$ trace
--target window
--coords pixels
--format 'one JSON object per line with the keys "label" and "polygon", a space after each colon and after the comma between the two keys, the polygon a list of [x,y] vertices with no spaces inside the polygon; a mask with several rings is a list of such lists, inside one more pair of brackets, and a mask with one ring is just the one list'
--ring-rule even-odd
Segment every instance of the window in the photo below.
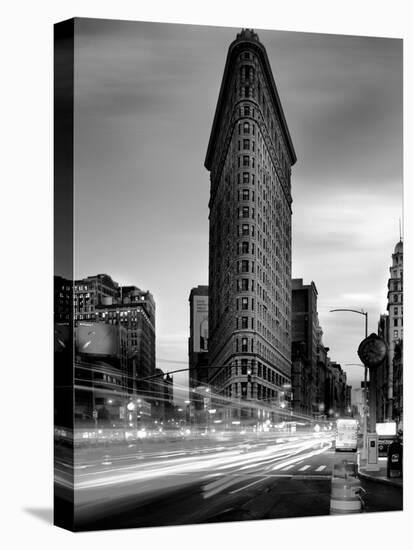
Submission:
{"label": "window", "polygon": [[249,86],[245,86],[244,91],[244,97],[246,97],[246,98],[250,97],[250,88]]}
{"label": "window", "polygon": [[243,131],[245,134],[249,134],[250,132],[250,126],[249,122],[244,122],[243,125]]}
{"label": "window", "polygon": [[249,242],[242,242],[241,245],[241,250],[243,254],[248,254],[249,252]]}
{"label": "window", "polygon": [[250,148],[250,140],[248,139],[243,139],[243,149],[245,149],[249,150]]}
{"label": "window", "polygon": [[248,272],[249,270],[249,261],[247,260],[242,260],[241,263],[241,271],[244,272]]}
{"label": "window", "polygon": [[244,206],[243,208],[242,206],[242,217],[247,217],[248,219],[249,215],[249,208],[248,206]]}
{"label": "window", "polygon": [[248,317],[242,317],[241,320],[241,328],[243,329],[247,329],[248,327]]}
{"label": "window", "polygon": [[394,320],[394,326],[398,326],[398,320],[396,317]]}
{"label": "window", "polygon": [[[242,338],[241,341],[241,351],[244,352],[248,352],[248,339],[246,338]],[[247,369],[247,367],[245,364],[245,369]],[[246,375],[246,370],[245,373]]]}
{"label": "window", "polygon": [[249,198],[249,190],[247,189],[243,189],[242,192],[242,200],[249,200],[250,196]]}
{"label": "window", "polygon": [[398,330],[394,330],[394,338],[397,339],[398,337]]}
{"label": "window", "polygon": [[250,109],[249,105],[245,105],[247,106],[244,106],[244,116],[250,116]]}
{"label": "window", "polygon": [[250,159],[248,155],[243,155],[243,166],[245,167],[249,167],[250,165]]}
{"label": "window", "polygon": [[241,309],[245,310],[248,309],[248,298],[244,297],[246,298],[242,298],[241,305]]}
{"label": "window", "polygon": [[249,172],[243,172],[243,183],[249,183],[250,179],[250,176]]}
{"label": "window", "polygon": [[244,236],[248,236],[249,234],[249,225],[247,224],[242,224],[242,235]]}
{"label": "window", "polygon": [[242,279],[241,282],[241,290],[246,291],[248,291],[248,281],[250,280],[246,279]]}

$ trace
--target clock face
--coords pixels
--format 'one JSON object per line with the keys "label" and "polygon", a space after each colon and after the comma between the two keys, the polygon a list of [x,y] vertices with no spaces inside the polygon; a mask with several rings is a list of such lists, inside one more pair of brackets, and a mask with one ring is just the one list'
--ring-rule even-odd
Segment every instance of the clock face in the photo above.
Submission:
{"label": "clock face", "polygon": [[360,358],[365,365],[369,367],[373,367],[378,365],[383,362],[385,358],[387,350],[386,343],[382,339],[375,335],[372,335],[367,338],[361,342],[358,350],[358,354]]}

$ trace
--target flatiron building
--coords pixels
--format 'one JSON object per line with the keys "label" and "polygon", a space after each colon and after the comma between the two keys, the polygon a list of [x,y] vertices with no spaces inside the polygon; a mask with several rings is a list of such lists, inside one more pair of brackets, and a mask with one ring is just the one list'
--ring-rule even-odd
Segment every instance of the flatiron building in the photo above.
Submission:
{"label": "flatiron building", "polygon": [[209,383],[219,395],[238,400],[241,404],[236,415],[244,410],[243,401],[254,402],[258,405],[250,409],[247,415],[262,417],[263,413],[259,406],[260,402],[270,406],[285,406],[291,379],[291,168],[297,160],[265,48],[254,31],[245,28],[237,36],[229,48],[207,151],[205,166],[210,173],[209,228]]}

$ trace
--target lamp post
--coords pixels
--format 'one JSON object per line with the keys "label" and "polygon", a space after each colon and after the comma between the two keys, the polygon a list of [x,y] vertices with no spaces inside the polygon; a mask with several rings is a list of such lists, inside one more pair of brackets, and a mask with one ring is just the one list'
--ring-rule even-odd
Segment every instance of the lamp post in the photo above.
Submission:
{"label": "lamp post", "polygon": [[[364,398],[364,409],[363,442],[363,446],[361,456],[364,460],[367,456],[367,366],[364,365],[364,390],[363,394]],[[345,308],[335,309],[329,311],[331,312],[350,312],[362,315],[365,317],[365,339],[368,335],[368,312],[364,312],[363,310],[357,310]]]}

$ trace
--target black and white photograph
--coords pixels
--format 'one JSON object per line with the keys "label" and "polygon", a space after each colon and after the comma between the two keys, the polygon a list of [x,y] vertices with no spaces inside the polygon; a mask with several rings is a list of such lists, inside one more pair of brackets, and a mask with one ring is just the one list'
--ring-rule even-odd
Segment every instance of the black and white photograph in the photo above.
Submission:
{"label": "black and white photograph", "polygon": [[[403,203],[402,199],[403,43],[400,39],[126,21],[76,18],[55,25],[56,209],[54,305],[55,325],[55,489],[57,524],[65,525],[70,501],[75,531],[368,513],[403,510]],[[73,85],[73,120],[71,138],[65,134],[68,108],[63,86]],[[69,196],[73,209],[73,242],[65,241],[63,222]],[[71,80],[63,78],[70,55]],[[65,161],[74,162],[70,179]],[[72,246],[73,260],[64,255]]]}
{"label": "black and white photograph", "polygon": [[408,547],[411,501],[409,485],[410,442],[409,353],[410,202],[411,38],[407,3],[359,2],[225,2],[76,0],[33,4],[20,0],[3,10],[3,204],[1,220],[3,308],[2,477],[2,548],[82,548],[249,549],[258,545],[292,550]]}

